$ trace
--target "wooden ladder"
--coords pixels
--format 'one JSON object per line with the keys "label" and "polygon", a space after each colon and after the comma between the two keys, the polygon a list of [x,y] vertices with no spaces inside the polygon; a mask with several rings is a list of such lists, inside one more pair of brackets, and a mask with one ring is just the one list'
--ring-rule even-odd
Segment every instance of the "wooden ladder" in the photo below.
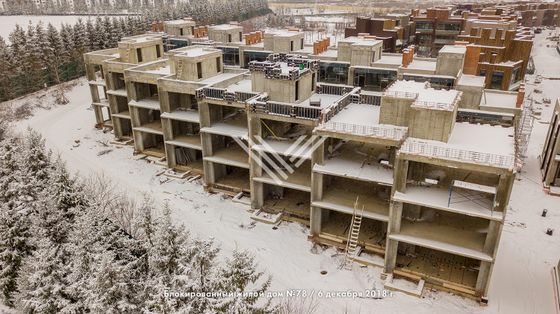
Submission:
{"label": "wooden ladder", "polygon": [[356,253],[356,252],[363,214],[364,206],[362,206],[361,210],[358,210],[358,196],[354,204],[353,214],[347,241],[345,251],[345,257],[343,267],[348,270],[352,270],[352,259]]}

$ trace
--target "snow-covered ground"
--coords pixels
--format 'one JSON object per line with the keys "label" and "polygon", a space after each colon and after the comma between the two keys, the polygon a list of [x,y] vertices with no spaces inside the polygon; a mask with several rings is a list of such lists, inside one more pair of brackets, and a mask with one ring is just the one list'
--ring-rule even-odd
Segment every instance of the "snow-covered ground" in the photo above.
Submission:
{"label": "snow-covered ground", "polygon": [[92,18],[94,19],[97,17],[93,16],[57,15],[32,16],[22,15],[18,15],[16,16],[0,16],[0,36],[6,40],[15,27],[16,24],[18,24],[26,30],[29,23],[37,25],[41,20],[46,28],[49,22],[59,29],[62,23],[74,25],[80,17],[84,22],[88,19]]}
{"label": "snow-covered ground", "polygon": [[[366,289],[381,288],[380,269],[355,267],[353,271],[339,270],[340,257],[334,249],[315,248],[307,239],[308,229],[298,224],[283,222],[277,230],[259,222],[253,226],[247,206],[234,203],[217,195],[210,195],[204,192],[200,184],[174,181],[162,183],[155,173],[162,168],[143,160],[134,160],[131,147],[122,148],[112,147],[110,153],[98,157],[97,153],[108,148],[101,144],[112,139],[112,134],[105,134],[93,128],[94,114],[89,108],[90,100],[89,89],[84,79],[69,94],[70,104],[36,112],[34,117],[19,124],[20,129],[29,126],[41,132],[47,140],[47,145],[63,158],[71,169],[85,175],[102,173],[132,195],[148,194],[157,202],[169,202],[174,212],[174,219],[199,236],[215,238],[227,255],[235,248],[247,249],[254,253],[261,267],[274,277],[271,291],[284,291],[288,289],[305,289],[317,291],[362,291]],[[515,183],[497,258],[491,282],[489,307],[482,307],[470,300],[442,292],[427,291],[422,299],[398,293],[379,300],[343,298],[320,299],[320,313],[431,313],[555,313],[552,289],[551,268],[560,258],[560,197],[547,196],[542,190],[537,157],[540,153],[548,125],[536,121],[529,148],[527,164]],[[540,34],[535,44],[534,56],[538,74],[560,76],[560,56],[555,50],[544,46],[544,34]],[[560,81],[544,80],[538,88],[544,92],[536,96],[538,100],[544,97],[555,99],[560,96]],[[543,106],[542,122],[549,121],[553,106]],[[546,235],[545,230],[549,227],[557,229],[553,236]],[[544,219],[540,214],[543,208],[548,208],[548,216]],[[15,102],[33,101],[35,95]],[[528,85],[529,94],[535,86]],[[533,82],[532,75],[527,81]],[[329,273],[320,275],[325,270]]]}

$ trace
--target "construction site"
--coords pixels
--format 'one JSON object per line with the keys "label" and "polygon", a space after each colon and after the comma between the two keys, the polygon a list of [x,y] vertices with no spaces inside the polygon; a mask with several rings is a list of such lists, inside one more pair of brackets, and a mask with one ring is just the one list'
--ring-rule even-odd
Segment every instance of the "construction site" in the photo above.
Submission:
{"label": "construction site", "polygon": [[[114,135],[113,146],[134,146],[134,155],[164,166],[161,175],[190,181],[201,180],[207,192],[228,194],[232,201],[249,205],[255,220],[275,225],[283,219],[308,225],[308,240],[343,250],[345,257],[340,267],[351,269],[355,263],[381,268],[385,287],[420,297],[426,286],[470,297],[484,304],[490,301],[489,288],[515,176],[522,167],[532,126],[533,99],[525,95],[524,77],[533,42],[528,29],[512,28],[506,17],[486,28],[484,16],[469,22],[469,29],[425,56],[422,46],[408,45],[398,52],[384,52],[384,39],[362,32],[338,41],[336,46],[327,38],[308,44],[298,28],[244,34],[237,24],[198,26],[190,19],[164,22],[153,26],[153,32],[123,39],[116,48],[84,54],[96,127]],[[543,156],[554,159],[556,168],[544,170],[552,192],[559,180],[557,157],[560,144],[557,121]],[[400,279],[406,279],[413,285],[400,285]]]}

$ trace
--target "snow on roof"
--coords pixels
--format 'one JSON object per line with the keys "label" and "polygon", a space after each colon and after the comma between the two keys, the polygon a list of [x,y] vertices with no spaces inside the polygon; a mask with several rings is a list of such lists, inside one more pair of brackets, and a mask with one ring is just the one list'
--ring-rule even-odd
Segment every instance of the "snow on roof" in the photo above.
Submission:
{"label": "snow on roof", "polygon": [[245,79],[230,85],[225,88],[229,91],[236,92],[252,92],[252,83],[250,79]]}
{"label": "snow on roof", "polygon": [[209,27],[209,30],[232,30],[239,29],[243,28],[239,25],[225,24],[221,24],[219,25],[214,25]]}
{"label": "snow on roof", "polygon": [[454,127],[450,137],[447,143],[438,141],[421,139],[409,137],[405,141],[401,147],[400,152],[413,155],[420,155],[429,157],[450,160],[456,160],[461,162],[485,165],[509,169],[513,169],[515,160],[514,136],[514,131],[513,127],[507,127],[475,124],[471,124],[467,122],[457,123]]}
{"label": "snow on roof", "polygon": [[380,43],[382,43],[382,41],[377,39],[371,38],[359,37],[355,36],[351,36],[351,37],[344,38],[339,40],[338,43],[349,43],[355,45],[363,45],[374,46]]}
{"label": "snow on roof", "polygon": [[509,109],[515,109],[517,101],[517,92],[509,92],[493,90],[489,90],[485,89],[480,102],[480,106],[485,107],[491,107]]}
{"label": "snow on roof", "polygon": [[453,53],[464,54],[466,51],[466,46],[460,45],[445,45],[440,49],[439,53]]}
{"label": "snow on roof", "polygon": [[459,93],[457,90],[436,90],[430,87],[429,88],[429,83],[403,80],[398,80],[393,83],[386,91],[383,95],[389,97],[409,98],[416,99],[412,107],[441,110],[454,110],[457,104]]}
{"label": "snow on roof", "polygon": [[320,107],[323,108],[328,108],[341,98],[343,97],[340,95],[320,94],[314,93],[311,97],[305,100],[298,104],[301,105],[308,106],[312,102],[316,101],[320,101]]}
{"label": "snow on roof", "polygon": [[381,64],[394,65],[400,66],[402,63],[402,54],[382,54],[381,58],[373,63],[373,65]]}
{"label": "snow on roof", "polygon": [[303,32],[299,31],[294,31],[283,29],[275,29],[277,30],[272,30],[265,32],[265,36],[267,37],[271,36],[278,37],[290,37],[303,34]]}
{"label": "snow on roof", "polygon": [[212,85],[231,78],[235,76],[239,75],[239,73],[223,73],[216,75],[203,80],[198,83]]}
{"label": "snow on roof", "polygon": [[220,51],[216,49],[212,48],[196,46],[192,46],[178,54],[177,53],[178,56],[193,57],[197,57],[212,54]]}
{"label": "snow on roof", "polygon": [[457,90],[437,90],[429,88],[420,92],[413,106],[413,107],[417,107],[433,109],[452,110],[454,109],[459,93]]}
{"label": "snow on roof", "polygon": [[144,71],[147,73],[157,74],[162,75],[170,75],[171,73],[170,65],[166,65],[168,66],[161,67],[157,69],[150,70]]}
{"label": "snow on roof", "polygon": [[321,124],[317,129],[326,131],[346,133],[350,133],[356,135],[388,139],[399,141],[403,139],[407,132],[407,128],[398,126],[379,124],[380,107],[367,104],[363,104],[351,103],[344,108],[325,123]]}
{"label": "snow on roof", "polygon": [[413,61],[408,65],[407,69],[418,70],[435,71],[436,69],[436,59],[431,60],[413,59]]}
{"label": "snow on roof", "polygon": [[380,107],[367,104],[363,104],[351,103],[334,116],[330,121],[338,123],[343,123],[354,124],[358,125],[371,126],[379,124]]}
{"label": "snow on roof", "polygon": [[457,85],[465,86],[484,87],[485,85],[485,77],[481,76],[469,75],[463,74],[459,79]]}
{"label": "snow on roof", "polygon": [[484,124],[473,124],[466,122],[456,122],[448,142],[449,145],[473,151],[478,151],[484,153],[498,154],[503,155],[514,156],[514,127],[509,127],[495,126]]}
{"label": "snow on roof", "polygon": [[386,91],[389,92],[402,92],[413,93],[417,94],[426,89],[428,85],[424,82],[420,82],[403,80],[398,80],[388,87]]}

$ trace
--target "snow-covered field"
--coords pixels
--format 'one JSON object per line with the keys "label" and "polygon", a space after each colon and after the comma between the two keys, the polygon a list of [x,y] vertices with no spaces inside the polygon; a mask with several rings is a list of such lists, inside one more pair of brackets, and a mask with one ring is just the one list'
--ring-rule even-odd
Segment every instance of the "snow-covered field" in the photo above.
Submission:
{"label": "snow-covered field", "polygon": [[48,23],[52,24],[59,29],[62,23],[74,25],[80,17],[84,22],[88,19],[92,18],[95,19],[95,16],[85,16],[63,15],[60,16],[54,15],[34,16],[20,15],[15,16],[0,16],[0,36],[6,40],[15,27],[16,24],[18,24],[26,30],[29,23],[36,25],[41,21],[42,21],[45,27]]}
{"label": "snow-covered field", "polygon": [[[20,129],[29,126],[41,132],[47,140],[47,145],[63,158],[71,169],[84,175],[103,174],[132,195],[148,194],[157,202],[169,202],[174,212],[174,219],[201,237],[214,237],[228,256],[234,248],[247,249],[254,253],[261,267],[274,277],[271,291],[284,291],[288,289],[304,289],[318,291],[361,291],[383,287],[379,276],[381,269],[355,267],[353,271],[339,270],[338,265],[341,257],[336,254],[336,250],[315,248],[307,239],[308,229],[298,224],[283,222],[276,231],[268,225],[258,223],[253,226],[247,206],[234,203],[217,195],[210,195],[204,192],[200,184],[174,181],[162,183],[155,173],[162,168],[142,160],[134,160],[131,147],[122,148],[112,147],[110,153],[98,157],[97,153],[108,148],[101,144],[112,139],[112,134],[105,134],[93,128],[94,115],[90,108],[90,94],[84,79],[68,93],[70,104],[36,112],[34,117],[19,124]],[[560,259],[560,197],[547,196],[542,190],[537,157],[540,153],[548,125],[536,121],[529,148],[527,164],[515,183],[510,205],[491,282],[489,307],[482,307],[470,300],[442,292],[427,291],[422,299],[398,293],[379,300],[342,298],[320,299],[320,313],[439,313],[555,313],[552,289],[551,267]],[[545,34],[539,34],[533,52],[538,74],[560,76],[560,55],[552,48],[545,47],[544,40]],[[535,99],[545,97],[555,99],[560,96],[560,81],[544,80],[538,88],[544,92]],[[543,106],[542,122],[549,121],[553,106]],[[557,229],[553,236],[546,235],[545,231],[548,227]],[[543,208],[548,208],[548,216],[544,219],[540,214]],[[35,95],[15,102],[32,101]],[[526,85],[530,93],[535,86]],[[534,82],[532,75],[527,82]],[[324,270],[329,273],[321,275]]]}

